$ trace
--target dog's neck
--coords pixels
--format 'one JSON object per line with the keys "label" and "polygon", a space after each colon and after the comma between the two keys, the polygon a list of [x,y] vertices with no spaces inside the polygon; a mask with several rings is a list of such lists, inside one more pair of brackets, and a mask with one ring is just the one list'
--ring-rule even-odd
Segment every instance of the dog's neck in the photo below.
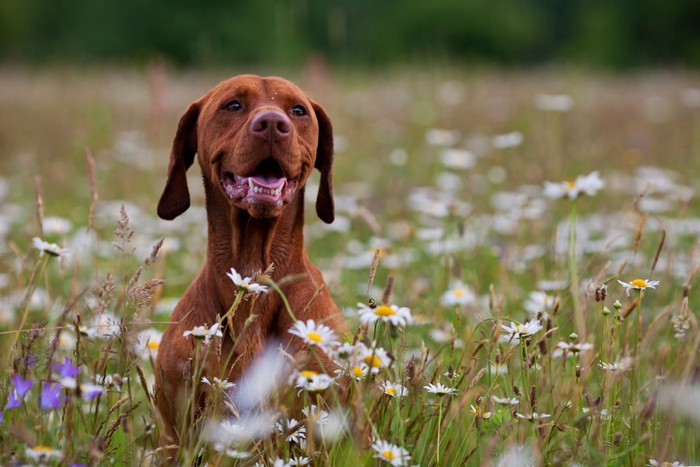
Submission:
{"label": "dog's neck", "polygon": [[252,217],[245,211],[232,206],[217,190],[208,190],[207,196],[208,236],[207,267],[216,278],[228,281],[225,273],[234,267],[238,273],[245,277],[267,269],[270,265],[274,265],[273,279],[277,280],[294,271],[288,271],[291,259],[300,257],[303,253],[303,213],[304,191],[302,187],[278,218],[258,219]]}

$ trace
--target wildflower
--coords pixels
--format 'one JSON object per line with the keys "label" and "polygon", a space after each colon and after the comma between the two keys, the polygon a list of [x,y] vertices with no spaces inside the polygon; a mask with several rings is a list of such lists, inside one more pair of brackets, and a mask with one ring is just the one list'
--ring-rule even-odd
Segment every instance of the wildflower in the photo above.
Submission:
{"label": "wildflower", "polygon": [[374,347],[374,342],[372,347],[368,347],[361,343],[358,346],[360,360],[367,365],[372,373],[378,373],[380,369],[389,367],[391,365],[392,359],[384,349],[380,347]]}
{"label": "wildflower", "polygon": [[44,234],[55,235],[62,235],[68,233],[71,229],[73,225],[71,221],[67,219],[59,217],[54,216],[50,216],[43,219],[43,223],[42,228]]}
{"label": "wildflower", "polygon": [[682,467],[685,465],[684,464],[678,461],[671,462],[669,461],[665,461],[661,462],[656,460],[652,458],[650,458],[648,464],[646,465],[653,467]]}
{"label": "wildflower", "polygon": [[54,364],[53,369],[63,378],[76,378],[79,373],[79,367],[73,364],[70,358],[66,357],[63,364]]}
{"label": "wildflower", "polygon": [[554,295],[550,295],[543,291],[531,291],[528,298],[523,304],[524,309],[532,314],[536,314],[540,312],[545,312],[553,308],[556,304],[558,300],[558,296]]}
{"label": "wildflower", "polygon": [[42,410],[53,410],[62,407],[64,399],[62,395],[62,386],[57,383],[43,382],[40,397],[40,406]]}
{"label": "wildflower", "polygon": [[472,304],[475,300],[475,295],[470,289],[461,282],[459,281],[454,283],[450,289],[443,293],[441,297],[441,303],[445,306],[462,306]]}
{"label": "wildflower", "polygon": [[193,336],[196,340],[204,340],[204,344],[208,345],[212,337],[223,337],[223,333],[220,329],[220,324],[216,323],[209,327],[205,325],[199,326],[195,326],[192,330],[188,330],[183,333],[183,337]]}
{"label": "wildflower", "polygon": [[587,175],[583,176],[579,176],[573,181],[565,181],[556,183],[547,181],[544,184],[544,195],[551,199],[567,198],[573,200],[583,194],[589,196],[593,196],[601,189],[605,186],[605,182],[601,179],[598,171],[594,171]]}
{"label": "wildflower", "polygon": [[[358,381],[362,380],[368,373],[369,367],[365,364],[361,364],[358,366],[353,366],[348,369],[347,373],[354,379]],[[338,371],[342,374],[342,369]]]}
{"label": "wildflower", "polygon": [[303,415],[310,421],[314,421],[321,424],[326,424],[329,420],[329,412],[319,408],[315,405],[311,405],[303,408],[302,411]]}
{"label": "wildflower", "polygon": [[525,415],[527,414],[516,413],[517,418],[525,419],[531,421],[542,419],[546,419],[551,417],[551,414],[533,412],[533,413],[529,414]]}
{"label": "wildflower", "polygon": [[506,397],[507,398],[501,398],[497,396],[493,395],[491,397],[493,401],[499,404],[508,405],[518,405],[520,401],[519,400],[518,398],[514,397],[510,398]]}
{"label": "wildflower", "polygon": [[299,423],[295,418],[291,418],[283,421],[279,421],[275,423],[275,427],[280,434],[283,435],[291,430],[296,427],[296,429],[287,435],[286,441],[291,442],[298,444],[304,444],[306,437],[306,429],[304,425]]}
{"label": "wildflower", "polygon": [[32,244],[35,249],[39,250],[40,254],[40,257],[42,257],[46,254],[56,257],[64,257],[68,256],[69,252],[66,248],[62,248],[57,245],[58,244],[46,242],[35,236],[32,240]]}
{"label": "wildflower", "polygon": [[620,372],[624,372],[632,368],[635,360],[629,357],[626,357],[617,362],[609,364],[604,362],[599,362],[599,366],[605,371]]}
{"label": "wildflower", "polygon": [[54,449],[44,445],[38,445],[31,448],[27,447],[25,453],[28,457],[35,461],[46,461],[52,459],[60,459],[63,455],[62,451]]}
{"label": "wildflower", "polygon": [[211,421],[206,424],[203,434],[204,438],[208,443],[213,445],[220,444],[231,447],[237,444],[247,442],[267,436],[274,430],[274,416],[268,413],[263,412],[252,415],[243,416],[232,421],[234,419],[227,419],[219,421]]}
{"label": "wildflower", "polygon": [[470,151],[463,149],[453,149],[449,148],[442,151],[440,157],[442,164],[448,168],[457,169],[468,169],[474,166],[477,157]]}
{"label": "wildflower", "polygon": [[485,406],[477,405],[478,406],[470,405],[470,411],[475,418],[478,418],[489,419],[492,417],[492,413],[489,411],[487,411]]}
{"label": "wildflower", "polygon": [[517,344],[520,340],[528,337],[542,330],[543,328],[539,320],[535,320],[522,324],[516,324],[512,322],[510,326],[504,325],[500,325],[504,333],[501,337],[501,341]]}
{"label": "wildflower", "polygon": [[210,386],[214,389],[223,392],[235,386],[235,384],[226,380],[222,380],[214,376],[211,381],[206,377],[202,376],[201,382],[206,384]]}
{"label": "wildflower", "polygon": [[388,322],[395,326],[404,326],[412,322],[412,316],[409,308],[405,307],[399,307],[396,305],[381,305],[374,308],[358,303],[359,309],[360,321],[364,324],[370,324],[380,320],[384,322]]}
{"label": "wildflower", "polygon": [[649,288],[655,289],[657,285],[659,285],[661,281],[657,281],[648,279],[635,279],[628,283],[618,280],[618,283],[624,287],[626,291],[626,295],[629,296],[631,289],[643,291]]}
{"label": "wildflower", "polygon": [[[146,329],[139,332],[136,337],[134,347],[135,352],[141,357],[146,359],[151,358],[155,359],[162,339],[163,333],[155,329]],[[142,351],[146,349],[146,352]]]}
{"label": "wildflower", "polygon": [[321,373],[320,374],[310,370],[305,370],[298,373],[296,379],[296,383],[295,387],[303,391],[314,393],[323,391],[329,388],[335,381],[331,376]]}
{"label": "wildflower", "polygon": [[242,451],[234,449],[228,447],[224,444],[220,443],[213,444],[213,449],[221,454],[234,459],[244,459],[249,457],[250,453],[246,451]]}
{"label": "wildflower", "polygon": [[13,388],[9,395],[8,400],[5,409],[8,410],[16,408],[20,406],[22,401],[26,395],[33,386],[33,380],[25,379],[18,375],[14,375],[12,379],[13,384]]}
{"label": "wildflower", "polygon": [[426,132],[425,139],[426,143],[433,146],[450,146],[456,144],[459,138],[459,132],[455,130],[439,129],[430,129]]}
{"label": "wildflower", "polygon": [[296,456],[289,459],[288,464],[290,466],[301,466],[310,464],[311,460],[311,458],[302,456],[298,457]]}
{"label": "wildflower", "polygon": [[89,383],[85,383],[80,385],[80,392],[83,399],[87,400],[91,400],[100,395],[104,392],[105,387],[98,385]]}
{"label": "wildflower", "polygon": [[330,353],[339,343],[338,339],[332,329],[325,325],[321,324],[316,324],[314,320],[310,319],[305,322],[301,321],[296,322],[288,332],[299,337],[308,345],[312,347],[318,347],[326,353]]}
{"label": "wildflower", "polygon": [[544,111],[561,112],[565,112],[570,111],[574,104],[574,100],[571,96],[563,94],[539,94],[534,101],[537,108]]}
{"label": "wildflower", "polygon": [[411,457],[406,449],[382,440],[375,440],[372,445],[373,450],[375,451],[375,455],[373,457],[387,462],[393,466],[400,466],[409,465]]}
{"label": "wildflower", "polygon": [[393,398],[400,398],[408,395],[408,389],[399,383],[393,383],[388,381],[384,381],[380,383],[380,387],[385,394]]}
{"label": "wildflower", "polygon": [[439,396],[450,395],[456,394],[457,389],[442,385],[441,383],[433,384],[432,383],[425,386],[424,387],[427,391],[429,393],[435,394]]}
{"label": "wildflower", "polygon": [[269,287],[252,282],[252,278],[248,277],[243,278],[233,267],[227,275],[238,288],[243,291],[257,294],[262,293],[267,293]]}
{"label": "wildflower", "polygon": [[589,343],[569,343],[561,341],[557,345],[557,349],[552,353],[552,357],[558,358],[562,356],[567,353],[573,354],[582,353],[593,348],[593,345]]}
{"label": "wildflower", "polygon": [[492,138],[491,143],[494,148],[500,149],[504,149],[516,147],[522,144],[524,138],[522,133],[517,131],[508,133],[497,135]]}

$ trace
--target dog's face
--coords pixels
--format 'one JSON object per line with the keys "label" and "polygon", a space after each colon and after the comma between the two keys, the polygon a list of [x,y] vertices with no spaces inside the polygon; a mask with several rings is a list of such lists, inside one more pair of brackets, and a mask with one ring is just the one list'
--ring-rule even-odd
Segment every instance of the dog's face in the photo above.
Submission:
{"label": "dog's face", "polygon": [[323,221],[332,222],[334,216],[333,209],[331,168],[332,164],[332,128],[325,111],[294,84],[281,78],[264,78],[248,75],[232,78],[220,84],[190,106],[181,119],[173,145],[167,183],[158,206],[159,217],[171,219],[185,211],[189,205],[185,171],[192,163],[196,152],[206,182],[233,207],[247,211],[254,218],[278,217],[305,183],[314,166],[321,171],[321,180],[317,203],[317,212]]}

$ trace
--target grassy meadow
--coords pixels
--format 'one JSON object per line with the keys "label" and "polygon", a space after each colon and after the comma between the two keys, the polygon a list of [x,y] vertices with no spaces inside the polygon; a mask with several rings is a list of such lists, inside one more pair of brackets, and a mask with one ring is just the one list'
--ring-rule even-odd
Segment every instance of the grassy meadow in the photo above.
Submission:
{"label": "grassy meadow", "polygon": [[[175,464],[224,465],[691,465],[700,463],[700,336],[697,319],[700,250],[700,75],[675,70],[610,76],[567,70],[516,72],[456,69],[331,72],[321,68],[286,74],[327,109],[335,128],[335,223],[322,224],[312,207],[319,174],[314,173],[307,188],[305,243],[353,331],[330,349],[344,374],[312,375],[301,369],[254,374],[263,400],[245,407],[237,390],[194,367],[191,382],[208,386],[212,397],[177,452]],[[0,69],[0,353],[0,465],[156,465],[168,459],[158,443],[159,425],[153,397],[154,358],[171,309],[204,262],[207,221],[198,166],[188,172],[193,207],[173,222],[159,221],[154,210],[164,184],[170,145],[179,118],[189,103],[228,76],[249,70],[182,72],[155,65],[147,69]],[[270,351],[263,368],[283,368],[278,353]],[[340,405],[333,389],[347,389],[348,402]],[[53,253],[33,238],[57,244]]]}

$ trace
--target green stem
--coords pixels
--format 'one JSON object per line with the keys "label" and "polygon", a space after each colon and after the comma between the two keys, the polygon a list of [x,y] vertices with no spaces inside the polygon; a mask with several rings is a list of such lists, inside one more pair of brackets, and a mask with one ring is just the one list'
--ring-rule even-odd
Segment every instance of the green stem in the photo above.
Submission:
{"label": "green stem", "polygon": [[570,284],[570,292],[572,297],[574,313],[574,320],[576,331],[579,336],[585,336],[585,325],[580,301],[579,280],[577,267],[576,244],[576,230],[577,208],[577,200],[573,199],[571,206],[569,221],[568,250],[568,260]]}
{"label": "green stem", "polygon": [[438,427],[437,428],[437,446],[436,453],[437,465],[441,464],[440,463],[440,453],[441,431],[442,409],[443,401],[443,397],[441,394],[439,401]]}

